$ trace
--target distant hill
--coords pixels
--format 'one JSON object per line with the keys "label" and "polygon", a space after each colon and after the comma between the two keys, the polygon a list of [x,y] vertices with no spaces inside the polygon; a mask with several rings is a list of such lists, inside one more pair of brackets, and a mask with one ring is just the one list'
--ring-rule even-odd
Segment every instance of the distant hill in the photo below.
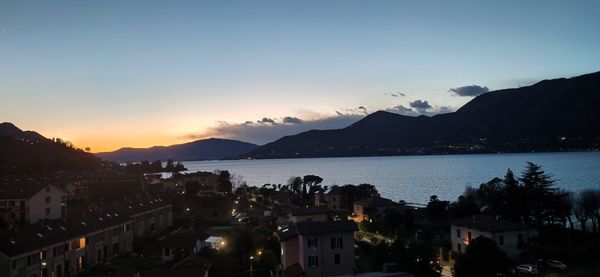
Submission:
{"label": "distant hill", "polygon": [[38,174],[49,173],[57,171],[82,170],[87,170],[99,167],[101,160],[89,153],[74,148],[69,144],[59,140],[55,141],[46,138],[38,133],[31,131],[23,131],[11,123],[0,123],[0,175],[5,174]]}
{"label": "distant hill", "polygon": [[241,141],[212,138],[211,139],[199,140],[187,143],[168,146],[156,146],[148,148],[122,148],[113,152],[104,152],[95,154],[99,157],[105,160],[120,162],[130,162],[146,160],[151,161],[159,160],[164,161],[170,159],[177,161],[196,160],[207,160],[222,159],[236,157],[242,154],[256,149],[257,145]]}
{"label": "distant hill", "polygon": [[412,117],[381,111],[370,114],[363,119],[343,129],[329,130],[313,130],[286,137],[260,147],[242,156],[246,158],[275,158],[388,155],[423,154],[476,153],[587,150],[600,147],[600,72],[567,79],[544,80],[531,86],[490,92],[476,97],[455,112],[437,115],[431,117],[425,116]]}

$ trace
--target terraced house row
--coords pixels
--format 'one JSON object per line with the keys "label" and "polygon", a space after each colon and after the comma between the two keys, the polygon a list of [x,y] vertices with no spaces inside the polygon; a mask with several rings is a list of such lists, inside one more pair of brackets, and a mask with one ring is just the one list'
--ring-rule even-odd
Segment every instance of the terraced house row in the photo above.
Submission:
{"label": "terraced house row", "polygon": [[59,277],[74,276],[97,264],[103,263],[112,257],[132,250],[134,238],[145,236],[155,231],[163,230],[172,225],[172,207],[170,203],[160,198],[146,198],[126,199],[115,205],[81,212],[62,219],[44,220],[35,224],[24,226],[13,225],[9,228],[0,231],[0,270],[2,276],[13,277]]}

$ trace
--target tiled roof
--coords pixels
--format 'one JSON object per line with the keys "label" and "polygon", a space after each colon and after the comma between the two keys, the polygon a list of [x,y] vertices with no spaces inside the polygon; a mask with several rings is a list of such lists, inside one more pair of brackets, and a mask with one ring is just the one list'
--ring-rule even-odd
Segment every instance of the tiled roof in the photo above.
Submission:
{"label": "tiled roof", "polygon": [[477,215],[475,216],[467,217],[450,222],[453,225],[464,227],[471,229],[489,232],[500,232],[521,230],[534,229],[530,226],[524,224],[508,221],[498,218],[494,216],[486,215]]}
{"label": "tiled roof", "polygon": [[74,214],[65,219],[51,220],[47,220],[40,224],[34,224],[26,226],[19,226],[6,229],[0,230],[0,251],[8,256],[13,256],[29,252],[52,245],[61,243],[67,240],[75,238],[130,221],[132,215],[146,211],[162,207],[168,207],[170,203],[159,198],[139,200],[141,199],[133,199],[121,201],[115,206],[85,212],[84,214]]}
{"label": "tiled roof", "polygon": [[0,177],[0,199],[28,199],[48,185],[52,185],[59,189],[63,190],[63,185],[58,180],[50,178],[38,178],[22,177],[18,178],[16,177]]}
{"label": "tiled roof", "polygon": [[312,221],[300,222],[296,223],[288,228],[282,230],[277,233],[277,235],[280,241],[284,241],[292,238],[298,235],[316,235],[332,233],[338,233],[353,232],[358,230],[357,224],[353,221],[344,220],[346,221],[328,221],[320,222]]}

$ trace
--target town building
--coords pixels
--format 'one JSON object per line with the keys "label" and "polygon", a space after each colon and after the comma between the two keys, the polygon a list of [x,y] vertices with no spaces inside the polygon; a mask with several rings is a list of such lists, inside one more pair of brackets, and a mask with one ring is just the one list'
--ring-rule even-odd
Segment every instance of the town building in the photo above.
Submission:
{"label": "town building", "polygon": [[198,253],[200,249],[204,246],[199,233],[193,229],[183,229],[174,232],[170,234],[159,240],[159,244],[162,249],[162,262],[168,262],[175,261],[193,253]]}
{"label": "town building", "polygon": [[330,210],[335,211],[342,211],[346,210],[343,204],[343,198],[342,191],[341,187],[337,186],[333,186],[324,192],[319,192],[315,194],[314,198],[315,206],[327,206]]}
{"label": "town building", "polygon": [[294,208],[290,210],[290,218],[291,222],[296,223],[306,221],[329,221],[330,209],[326,206],[311,206],[313,207]]}
{"label": "town building", "polygon": [[354,238],[354,232],[358,230],[356,223],[352,221],[300,221],[287,228],[280,230],[276,234],[281,244],[281,260],[283,276],[328,276],[350,274],[354,272],[355,263]]}
{"label": "town building", "polygon": [[401,205],[389,199],[377,196],[378,197],[371,197],[362,199],[354,202],[353,205],[353,213],[351,219],[357,222],[360,222],[364,220],[377,220],[382,217],[385,210],[391,208],[396,208]]}
{"label": "town building", "polygon": [[74,276],[97,264],[103,263],[112,257],[132,250],[134,237],[145,236],[152,230],[162,230],[170,226],[172,222],[171,213],[171,205],[160,198],[126,199],[114,205],[88,210],[81,214],[73,215],[61,219],[49,220],[25,226],[12,226],[6,229],[0,230],[0,272],[7,277],[53,277]]}
{"label": "town building", "polygon": [[504,220],[498,217],[487,215],[476,215],[456,220],[451,222],[451,231],[450,235],[452,244],[452,251],[459,253],[464,253],[465,249],[473,239],[482,236],[489,238],[495,241],[500,249],[502,249],[510,258],[518,258],[520,254],[520,247],[523,243],[527,243],[532,237],[538,237],[538,231],[529,225]]}
{"label": "town building", "polygon": [[47,184],[34,179],[25,178],[23,179],[6,179],[0,181],[0,218],[7,224],[31,224],[46,220],[63,218],[66,214],[66,192],[58,186],[53,184]]}

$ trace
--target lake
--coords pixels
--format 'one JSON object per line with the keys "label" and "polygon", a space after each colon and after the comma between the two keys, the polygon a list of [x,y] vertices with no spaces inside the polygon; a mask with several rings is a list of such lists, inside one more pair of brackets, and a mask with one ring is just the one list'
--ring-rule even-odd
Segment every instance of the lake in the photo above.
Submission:
{"label": "lake", "polygon": [[216,169],[223,169],[242,176],[249,185],[261,186],[266,183],[285,184],[290,176],[318,175],[324,179],[323,185],[335,185],[368,183],[376,186],[381,195],[396,201],[403,200],[408,202],[425,204],[431,195],[437,195],[443,200],[455,200],[464,190],[466,186],[477,186],[496,177],[503,177],[509,167],[519,176],[527,161],[538,164],[556,180],[556,186],[575,192],[588,188],[600,188],[600,152],[564,152],[558,153],[479,154],[475,155],[448,155],[373,157],[315,158],[292,159],[248,160],[209,161],[189,161],[183,163],[189,171],[212,171]]}

